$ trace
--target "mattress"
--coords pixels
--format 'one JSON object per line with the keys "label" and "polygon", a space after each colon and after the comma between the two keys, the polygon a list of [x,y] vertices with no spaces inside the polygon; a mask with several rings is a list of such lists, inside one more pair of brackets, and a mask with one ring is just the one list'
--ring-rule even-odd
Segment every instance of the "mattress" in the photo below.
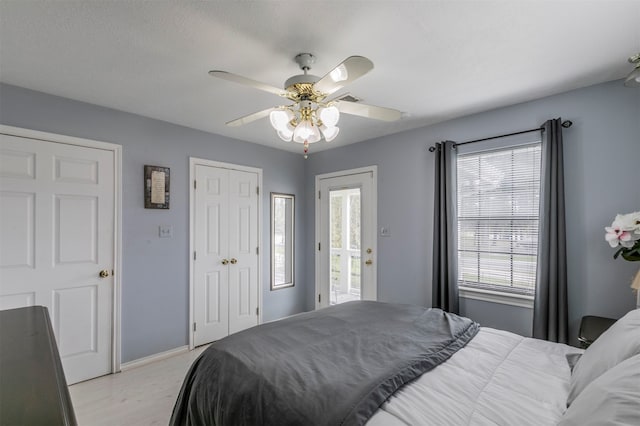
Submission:
{"label": "mattress", "polygon": [[390,397],[368,421],[366,426],[447,425],[556,425],[565,411],[571,372],[565,356],[569,353],[581,353],[580,349],[561,344],[523,337],[509,332],[482,327],[474,339],[444,363],[407,384]]}

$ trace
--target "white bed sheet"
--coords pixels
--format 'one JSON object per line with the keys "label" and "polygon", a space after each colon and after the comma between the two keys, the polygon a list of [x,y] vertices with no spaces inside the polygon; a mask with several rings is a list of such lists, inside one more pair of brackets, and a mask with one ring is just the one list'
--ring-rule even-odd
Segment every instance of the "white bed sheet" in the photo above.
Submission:
{"label": "white bed sheet", "polygon": [[447,425],[533,425],[537,426],[556,425],[565,411],[571,373],[565,355],[569,353],[579,353],[583,351],[570,346],[523,337],[509,332],[483,327],[467,346],[452,356],[449,360],[403,387],[390,397],[368,421],[366,426]]}

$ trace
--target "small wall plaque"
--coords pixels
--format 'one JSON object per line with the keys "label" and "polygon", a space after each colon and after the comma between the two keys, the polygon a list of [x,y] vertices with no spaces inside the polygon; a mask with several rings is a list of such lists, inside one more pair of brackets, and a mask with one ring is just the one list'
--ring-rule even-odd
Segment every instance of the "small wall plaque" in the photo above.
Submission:
{"label": "small wall plaque", "polygon": [[170,189],[170,169],[167,167],[144,165],[144,177],[145,193],[144,191],[145,208],[154,209],[169,209]]}

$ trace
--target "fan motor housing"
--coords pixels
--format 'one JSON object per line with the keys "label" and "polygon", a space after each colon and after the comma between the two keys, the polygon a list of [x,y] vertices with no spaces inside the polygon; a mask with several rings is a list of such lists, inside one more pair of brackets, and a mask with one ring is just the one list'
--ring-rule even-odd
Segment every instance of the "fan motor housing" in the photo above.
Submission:
{"label": "fan motor housing", "polygon": [[309,84],[313,84],[319,81],[320,77],[314,75],[308,74],[299,74],[301,75],[296,75],[286,80],[285,85],[285,89],[287,89],[291,86],[295,84],[305,83]]}
{"label": "fan motor housing", "polygon": [[303,74],[294,76],[286,80],[285,85],[285,90],[297,94],[296,99],[308,99],[316,101],[324,97],[324,95],[315,91],[313,85],[320,80],[320,77],[308,74]]}

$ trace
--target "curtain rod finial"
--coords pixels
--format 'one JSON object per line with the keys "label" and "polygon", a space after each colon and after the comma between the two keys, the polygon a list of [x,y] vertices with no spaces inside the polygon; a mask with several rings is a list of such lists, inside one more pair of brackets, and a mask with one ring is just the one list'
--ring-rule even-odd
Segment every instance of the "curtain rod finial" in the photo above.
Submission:
{"label": "curtain rod finial", "polygon": [[433,146],[432,146],[428,148],[429,152],[433,152],[437,149]]}
{"label": "curtain rod finial", "polygon": [[561,124],[563,128],[570,128],[573,124],[573,122],[569,120],[566,120],[561,123]]}

